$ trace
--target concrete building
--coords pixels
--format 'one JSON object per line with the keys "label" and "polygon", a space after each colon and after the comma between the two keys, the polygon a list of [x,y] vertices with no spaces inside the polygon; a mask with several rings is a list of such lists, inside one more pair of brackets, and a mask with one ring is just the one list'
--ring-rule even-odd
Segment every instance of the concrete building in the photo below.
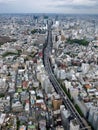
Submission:
{"label": "concrete building", "polygon": [[67,90],[71,88],[72,86],[70,81],[65,80],[64,82],[64,86],[65,86]]}
{"label": "concrete building", "polygon": [[80,128],[80,127],[77,120],[75,119],[74,119],[70,121],[70,129],[68,130],[79,130]]}
{"label": "concrete building", "polygon": [[85,63],[82,63],[82,71],[84,74],[87,73],[90,67],[89,64]]}
{"label": "concrete building", "polygon": [[6,114],[1,113],[0,116],[0,126],[3,124],[6,116]]}
{"label": "concrete building", "polygon": [[44,81],[44,86],[46,94],[47,93],[51,93],[52,88],[51,85],[50,81],[47,77]]}
{"label": "concrete building", "polygon": [[40,83],[41,81],[41,85],[43,89],[44,89],[46,93],[51,93],[52,88],[51,90],[51,84],[48,78],[48,76],[44,75],[42,75],[40,81],[41,79]]}
{"label": "concrete building", "polygon": [[53,102],[52,100],[54,110],[56,110],[60,109],[60,107],[62,104],[62,99],[53,99]]}
{"label": "concrete building", "polygon": [[23,111],[23,105],[19,102],[15,102],[17,103],[13,103],[12,106],[12,111],[15,112],[19,112]]}
{"label": "concrete building", "polygon": [[84,116],[87,117],[87,114],[89,110],[88,108],[83,101],[78,99],[78,97],[74,97],[74,101],[76,105],[77,104],[81,110]]}
{"label": "concrete building", "polygon": [[65,80],[66,76],[65,70],[61,69],[59,72],[59,79],[63,80],[64,78]]}
{"label": "concrete building", "polygon": [[3,78],[0,78],[0,93],[5,93],[7,89],[6,80],[5,78],[1,79]]}
{"label": "concrete building", "polygon": [[39,123],[39,126],[40,130],[46,130],[46,121],[45,120],[41,120]]}
{"label": "concrete building", "polygon": [[91,107],[89,113],[89,115],[88,119],[90,123],[91,123],[95,130],[97,130],[98,128],[98,107]]}
{"label": "concrete building", "polygon": [[69,130],[69,119],[68,119],[70,116],[69,110],[68,112],[64,107],[62,110],[61,108],[61,116],[62,122],[64,129],[65,130]]}
{"label": "concrete building", "polygon": [[58,126],[57,125],[56,130],[64,130],[64,127],[62,126]]}
{"label": "concrete building", "polygon": [[72,99],[73,98],[78,96],[79,92],[78,88],[69,88]]}

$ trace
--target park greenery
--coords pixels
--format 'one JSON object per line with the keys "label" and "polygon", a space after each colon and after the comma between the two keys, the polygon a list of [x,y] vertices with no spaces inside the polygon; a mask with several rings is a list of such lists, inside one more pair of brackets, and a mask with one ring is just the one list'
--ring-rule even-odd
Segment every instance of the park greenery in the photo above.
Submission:
{"label": "park greenery", "polygon": [[18,53],[14,52],[5,52],[3,55],[2,53],[2,57],[4,57],[12,55],[18,55]]}
{"label": "park greenery", "polygon": [[79,106],[76,104],[75,107],[78,112],[79,113],[82,118],[83,116],[83,114]]}
{"label": "park greenery", "polygon": [[76,43],[80,45],[86,46],[90,43],[85,39],[74,39],[68,38],[67,41],[67,43],[71,44]]}
{"label": "park greenery", "polygon": [[5,95],[2,93],[0,93],[0,98],[4,97]]}
{"label": "park greenery", "polygon": [[2,54],[2,57],[5,57],[14,55],[21,56],[19,55],[23,52],[20,50],[19,50],[15,52],[4,52],[6,53]]}
{"label": "park greenery", "polygon": [[31,32],[31,34],[40,33],[41,34],[45,34],[46,32],[46,30],[42,29],[33,29]]}

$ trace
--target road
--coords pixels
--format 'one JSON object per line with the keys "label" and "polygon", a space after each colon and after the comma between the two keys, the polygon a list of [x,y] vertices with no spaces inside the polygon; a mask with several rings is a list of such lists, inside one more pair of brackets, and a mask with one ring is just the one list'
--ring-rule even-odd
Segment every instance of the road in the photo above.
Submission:
{"label": "road", "polygon": [[79,114],[70,100],[63,90],[56,78],[52,70],[52,67],[50,61],[50,57],[52,49],[52,44],[53,46],[52,39],[52,34],[51,25],[49,25],[48,29],[48,33],[46,42],[44,46],[43,53],[43,62],[46,70],[49,76],[49,78],[51,82],[57,93],[61,96],[65,106],[68,111],[70,111],[71,115],[77,120],[80,126],[80,129],[83,130],[81,129],[85,130],[89,130],[89,129],[84,123],[81,116]]}

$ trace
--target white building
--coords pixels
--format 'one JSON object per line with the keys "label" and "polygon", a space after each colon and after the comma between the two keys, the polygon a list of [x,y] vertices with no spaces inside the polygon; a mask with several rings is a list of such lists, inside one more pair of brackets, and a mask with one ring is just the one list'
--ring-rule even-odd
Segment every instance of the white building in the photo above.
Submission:
{"label": "white building", "polygon": [[79,126],[80,127],[76,119],[72,120],[70,122],[70,130],[79,130]]}
{"label": "white building", "polygon": [[52,87],[48,77],[46,77],[43,79],[43,83],[42,86],[45,90],[46,93],[51,93]]}
{"label": "white building", "polygon": [[66,75],[65,70],[61,69],[60,72],[59,76],[61,76],[58,78],[62,79],[65,79],[66,77]]}
{"label": "white building", "polygon": [[61,111],[61,115],[62,123],[65,129],[65,130],[69,130],[69,122],[68,118],[70,117],[70,112],[68,110],[64,109],[63,108],[62,106]]}
{"label": "white building", "polygon": [[28,112],[29,112],[29,103],[26,103],[25,107],[25,111]]}
{"label": "white building", "polygon": [[66,80],[64,82],[64,86],[65,86],[67,90],[71,88],[72,88],[71,82]]}
{"label": "white building", "polygon": [[86,63],[82,63],[82,71],[84,74],[88,72],[90,67],[90,65]]}
{"label": "white building", "polygon": [[0,92],[5,92],[7,88],[6,81],[6,80],[7,79],[3,78],[4,79],[0,78]]}
{"label": "white building", "polygon": [[4,113],[0,114],[0,125],[2,125],[5,119],[6,115],[7,114],[2,114]]}
{"label": "white building", "polygon": [[73,98],[78,96],[79,92],[78,88],[69,88],[70,90],[71,97],[73,97]]}

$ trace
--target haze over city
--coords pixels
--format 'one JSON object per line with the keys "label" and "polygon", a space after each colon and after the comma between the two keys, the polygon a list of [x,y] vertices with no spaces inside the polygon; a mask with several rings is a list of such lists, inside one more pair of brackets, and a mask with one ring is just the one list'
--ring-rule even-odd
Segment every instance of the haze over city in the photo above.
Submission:
{"label": "haze over city", "polygon": [[85,0],[87,1],[83,0],[37,0],[39,1],[31,0],[0,0],[0,13],[56,13],[73,14],[98,14],[98,1],[96,0]]}

